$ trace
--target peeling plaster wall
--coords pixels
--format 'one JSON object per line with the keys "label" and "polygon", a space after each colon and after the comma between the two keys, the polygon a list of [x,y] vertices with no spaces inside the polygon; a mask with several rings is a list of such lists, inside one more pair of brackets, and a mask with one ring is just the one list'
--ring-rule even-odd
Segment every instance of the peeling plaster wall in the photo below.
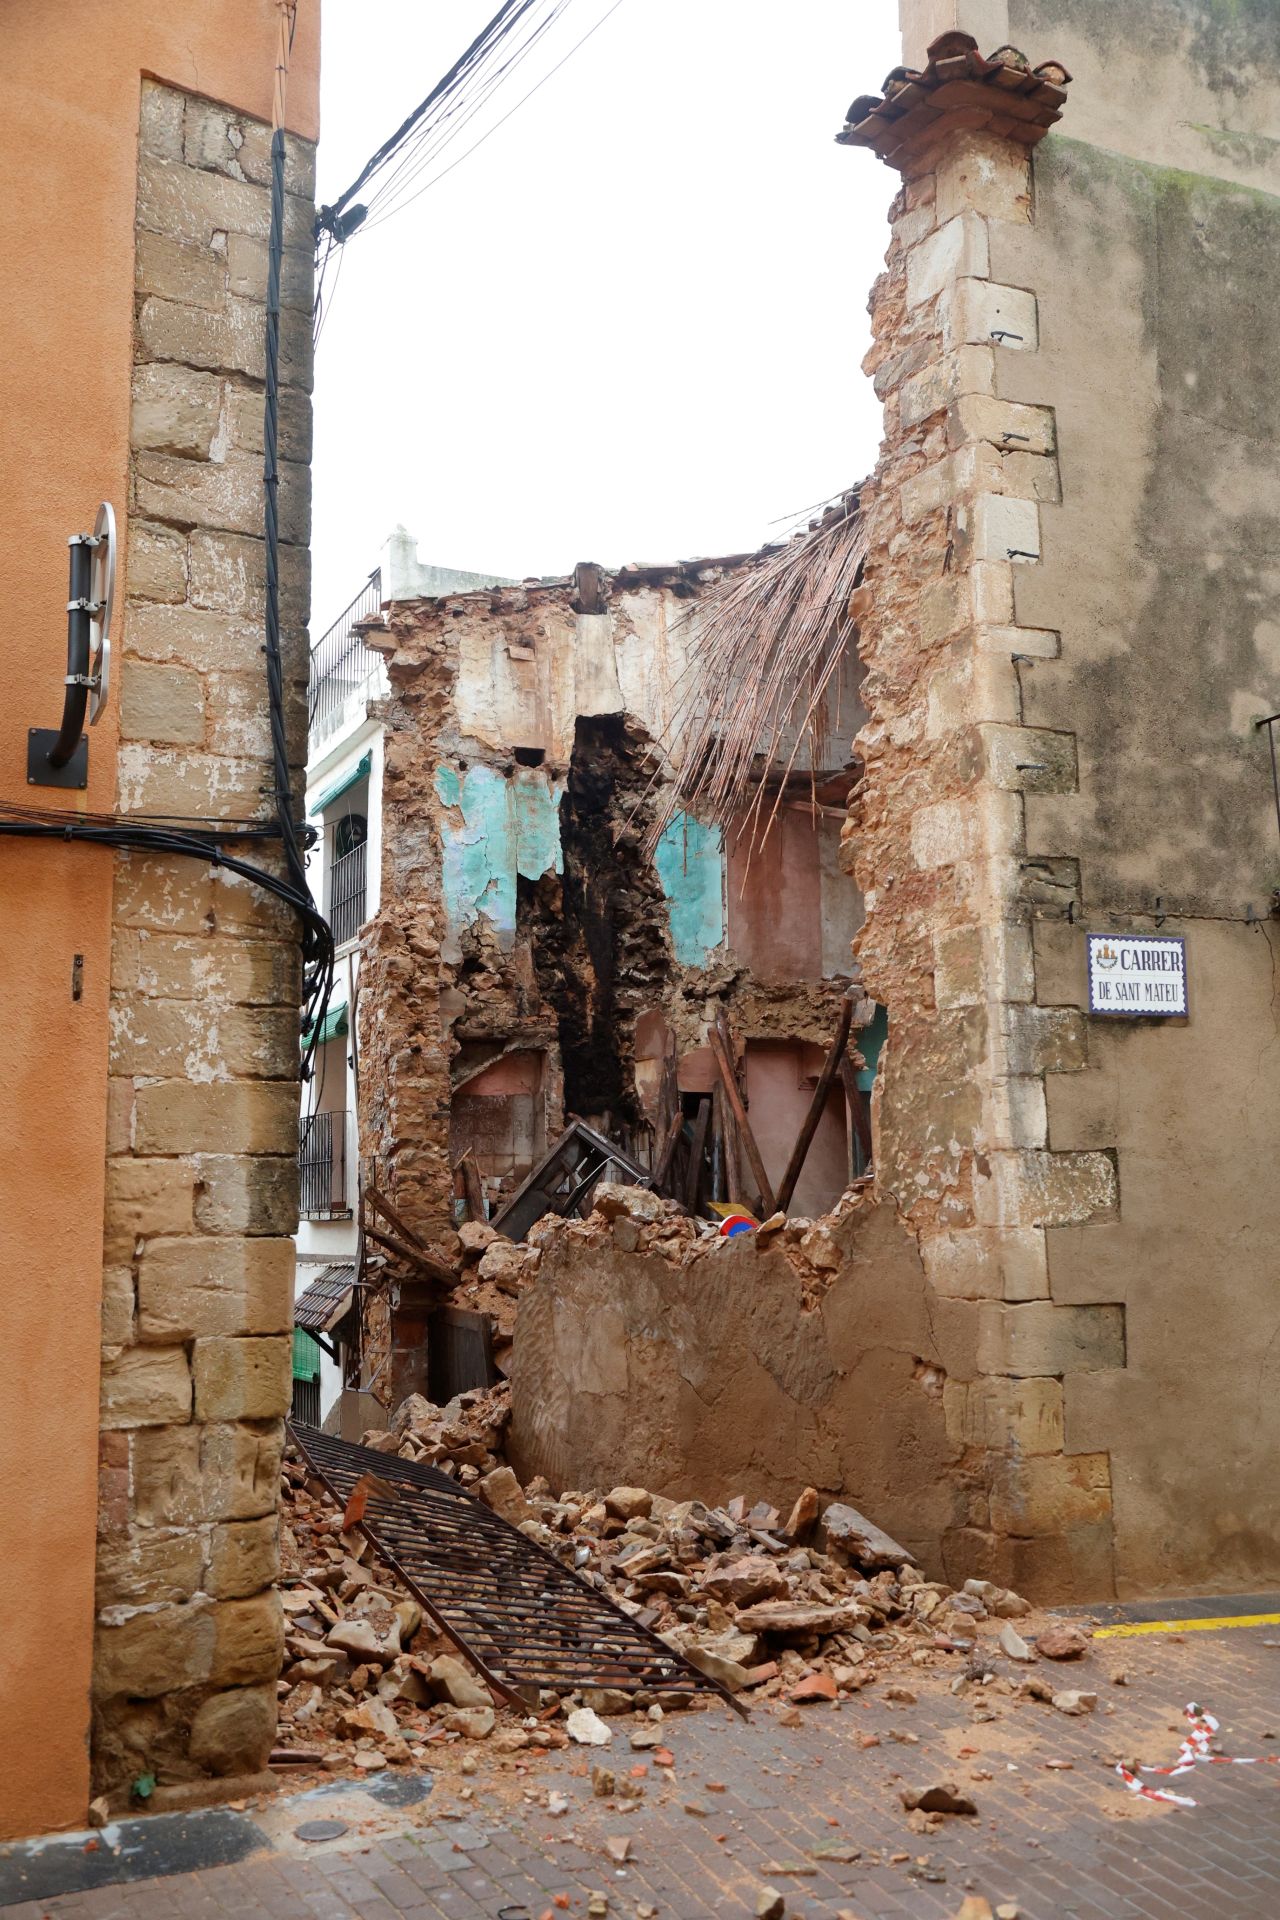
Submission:
{"label": "peeling plaster wall", "polygon": [[492,925],[501,947],[509,949],[516,935],[517,879],[539,880],[543,874],[563,872],[559,830],[559,808],[565,784],[538,771],[518,767],[505,773],[487,765],[472,765],[461,774],[448,765],[436,769],[435,792],[445,811],[442,874],[447,934],[445,956],[460,961],[463,932],[482,916]]}
{"label": "peeling plaster wall", "polygon": [[669,908],[669,931],[676,960],[683,966],[706,966],[726,936],[724,847],[721,829],[701,822],[680,810],[665,828],[656,850],[657,873]]}

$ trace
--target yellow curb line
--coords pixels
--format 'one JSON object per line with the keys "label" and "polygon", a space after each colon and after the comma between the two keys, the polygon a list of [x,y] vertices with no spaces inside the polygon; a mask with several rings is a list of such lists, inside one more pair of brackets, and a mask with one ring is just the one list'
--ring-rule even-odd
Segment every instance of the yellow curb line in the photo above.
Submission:
{"label": "yellow curb line", "polygon": [[1280,1613],[1261,1614],[1207,1619],[1203,1618],[1130,1623],[1095,1629],[1091,1638],[1131,1637],[1160,1633],[1218,1630],[1268,1625],[1280,1625]]}

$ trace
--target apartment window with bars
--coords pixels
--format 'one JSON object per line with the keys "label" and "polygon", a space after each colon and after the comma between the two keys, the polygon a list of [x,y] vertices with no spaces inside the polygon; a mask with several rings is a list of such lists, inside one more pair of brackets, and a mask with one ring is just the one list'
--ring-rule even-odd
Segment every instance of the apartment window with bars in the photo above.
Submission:
{"label": "apartment window with bars", "polygon": [[347,1151],[348,1117],[345,1109],[304,1114],[299,1123],[300,1214],[303,1218],[320,1219],[350,1216],[352,1204],[347,1188]]}
{"label": "apartment window with bars", "polygon": [[333,838],[333,855],[329,879],[329,919],[337,945],[355,938],[366,916],[367,884],[366,858],[367,844],[367,820],[363,814],[347,813],[335,823]]}

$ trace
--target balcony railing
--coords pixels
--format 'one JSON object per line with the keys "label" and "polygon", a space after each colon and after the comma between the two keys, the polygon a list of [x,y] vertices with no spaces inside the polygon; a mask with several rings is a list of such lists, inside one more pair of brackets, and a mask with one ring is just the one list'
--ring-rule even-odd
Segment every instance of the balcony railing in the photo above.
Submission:
{"label": "balcony railing", "polygon": [[365,701],[385,686],[384,668],[379,658],[368,650],[355,627],[379,612],[381,605],[381,569],[374,570],[364,587],[311,650],[309,686],[309,737],[313,752],[317,742],[340,728],[350,703],[358,696]]}
{"label": "balcony railing", "polygon": [[355,938],[366,916],[366,843],[362,842],[334,861],[330,870],[329,909],[328,916],[335,943],[339,945]]}
{"label": "balcony railing", "polygon": [[328,1111],[302,1116],[299,1128],[300,1212],[303,1218],[321,1219],[350,1213],[350,1204],[347,1193],[347,1114],[343,1111]]}

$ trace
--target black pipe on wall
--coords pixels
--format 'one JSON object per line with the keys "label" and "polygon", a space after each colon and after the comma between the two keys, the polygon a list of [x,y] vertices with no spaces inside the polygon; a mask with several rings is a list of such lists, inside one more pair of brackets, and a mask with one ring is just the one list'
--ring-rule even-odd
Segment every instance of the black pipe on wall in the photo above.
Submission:
{"label": "black pipe on wall", "polygon": [[67,764],[80,742],[87,707],[91,636],[90,605],[94,546],[83,536],[75,536],[69,546],[67,673],[62,721],[57,740],[47,756],[49,765],[58,770]]}

